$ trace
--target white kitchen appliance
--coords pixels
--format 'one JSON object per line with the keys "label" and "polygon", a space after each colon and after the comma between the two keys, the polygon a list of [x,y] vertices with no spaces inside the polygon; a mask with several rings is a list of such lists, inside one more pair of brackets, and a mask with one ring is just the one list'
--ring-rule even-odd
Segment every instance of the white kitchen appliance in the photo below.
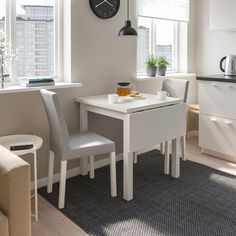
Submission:
{"label": "white kitchen appliance", "polygon": [[[228,55],[230,56],[226,56],[221,59],[220,64],[220,69],[224,72],[226,76],[236,76],[236,55]],[[225,66],[223,67],[224,62],[225,62]]]}

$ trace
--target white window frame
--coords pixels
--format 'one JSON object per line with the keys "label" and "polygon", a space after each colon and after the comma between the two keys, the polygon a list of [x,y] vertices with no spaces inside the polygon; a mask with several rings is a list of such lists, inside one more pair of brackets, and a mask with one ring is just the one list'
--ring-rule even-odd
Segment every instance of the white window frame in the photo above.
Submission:
{"label": "white window frame", "polygon": [[[172,68],[168,68],[167,71],[168,74],[172,73],[176,73],[180,70],[178,68],[179,62],[178,64],[179,44],[178,40],[179,38],[179,22],[177,21],[172,21],[175,23],[174,32],[173,31],[174,37],[174,47],[172,48],[173,58]],[[157,24],[157,20],[159,19],[156,19],[148,17],[138,16],[139,19],[139,17],[141,18],[150,19],[151,23],[151,27],[150,32],[151,30],[150,43],[150,55],[155,55],[156,38]],[[146,72],[144,71],[138,71],[137,69],[137,74],[138,76],[142,76],[146,74]],[[169,19],[168,21],[170,21]],[[138,58],[137,59],[138,61]]]}
{"label": "white window frame", "polygon": [[[54,36],[55,34],[54,41],[54,77],[55,81],[63,81],[63,46],[63,0],[54,0],[55,2],[54,13],[54,29],[55,31]],[[17,24],[16,15],[16,1],[18,0],[5,0],[6,2],[6,6],[5,13],[6,11],[5,24],[5,29],[7,36],[7,43],[10,43],[13,51],[16,51],[16,22]],[[17,75],[16,70],[16,63],[13,62],[9,64],[10,80],[11,84],[17,84],[21,78],[16,76]]]}

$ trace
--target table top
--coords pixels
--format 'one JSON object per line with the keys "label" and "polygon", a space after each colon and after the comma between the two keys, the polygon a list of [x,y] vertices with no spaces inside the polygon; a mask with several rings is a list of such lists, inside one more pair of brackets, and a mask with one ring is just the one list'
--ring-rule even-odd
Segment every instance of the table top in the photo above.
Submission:
{"label": "table top", "polygon": [[118,103],[112,104],[108,102],[108,94],[95,96],[81,97],[76,98],[75,101],[83,104],[90,105],[115,111],[117,111],[123,113],[128,113],[139,112],[137,111],[152,109],[156,108],[161,107],[178,104],[182,102],[183,100],[179,98],[167,97],[167,99],[165,100],[159,100],[157,96],[158,95],[148,94],[142,93],[142,97],[145,99],[135,100],[135,99],[131,101],[127,102]]}
{"label": "table top", "polygon": [[21,156],[19,155],[24,155],[30,153],[32,153],[42,147],[43,142],[42,138],[39,137],[34,135],[7,135],[9,136],[4,136],[0,137],[0,145],[1,145],[7,149],[10,150],[10,146],[11,146],[18,143],[28,143],[33,144],[33,148],[29,149],[15,151],[11,151],[15,154]]}

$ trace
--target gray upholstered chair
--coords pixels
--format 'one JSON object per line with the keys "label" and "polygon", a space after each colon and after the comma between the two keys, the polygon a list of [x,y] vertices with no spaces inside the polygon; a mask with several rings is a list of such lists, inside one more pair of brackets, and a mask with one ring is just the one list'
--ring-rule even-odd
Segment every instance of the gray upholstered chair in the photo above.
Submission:
{"label": "gray upholstered chair", "polygon": [[73,135],[69,135],[65,119],[63,114],[60,108],[58,99],[56,93],[48,91],[44,89],[40,91],[42,96],[50,128],[50,150],[49,161],[48,182],[47,191],[48,193],[52,192],[54,159],[54,153],[58,159],[59,158],[61,162],[60,179],[59,197],[58,208],[64,208],[65,200],[66,174],[67,165],[67,161],[78,158],[89,157],[90,163],[90,178],[94,178],[94,155],[102,154],[106,153],[110,153],[110,170],[111,192],[111,196],[113,197],[117,196],[116,173],[116,164],[115,143],[112,141],[103,137],[98,134],[91,132],[84,132]]}
{"label": "gray upholstered chair", "polygon": [[[169,96],[174,97],[182,98],[184,103],[188,102],[187,101],[188,92],[189,86],[189,82],[188,80],[178,79],[164,79],[162,87],[162,91],[165,91],[169,93]],[[169,174],[169,165],[170,167],[169,160],[169,141],[166,141],[164,145],[163,143],[159,146],[161,146],[161,152],[166,155],[165,156],[164,171],[165,174]],[[182,159],[185,160],[186,160],[186,136],[182,136],[181,139],[181,145]]]}

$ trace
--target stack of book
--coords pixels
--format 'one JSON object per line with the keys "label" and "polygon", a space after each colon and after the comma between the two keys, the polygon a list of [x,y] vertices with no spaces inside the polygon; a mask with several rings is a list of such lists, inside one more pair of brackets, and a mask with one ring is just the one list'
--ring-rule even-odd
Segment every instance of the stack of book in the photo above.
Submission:
{"label": "stack of book", "polygon": [[53,86],[55,85],[55,81],[54,81],[53,77],[42,77],[38,78],[29,78],[21,82],[23,83],[20,83],[24,86],[28,87],[32,87],[47,86]]}

